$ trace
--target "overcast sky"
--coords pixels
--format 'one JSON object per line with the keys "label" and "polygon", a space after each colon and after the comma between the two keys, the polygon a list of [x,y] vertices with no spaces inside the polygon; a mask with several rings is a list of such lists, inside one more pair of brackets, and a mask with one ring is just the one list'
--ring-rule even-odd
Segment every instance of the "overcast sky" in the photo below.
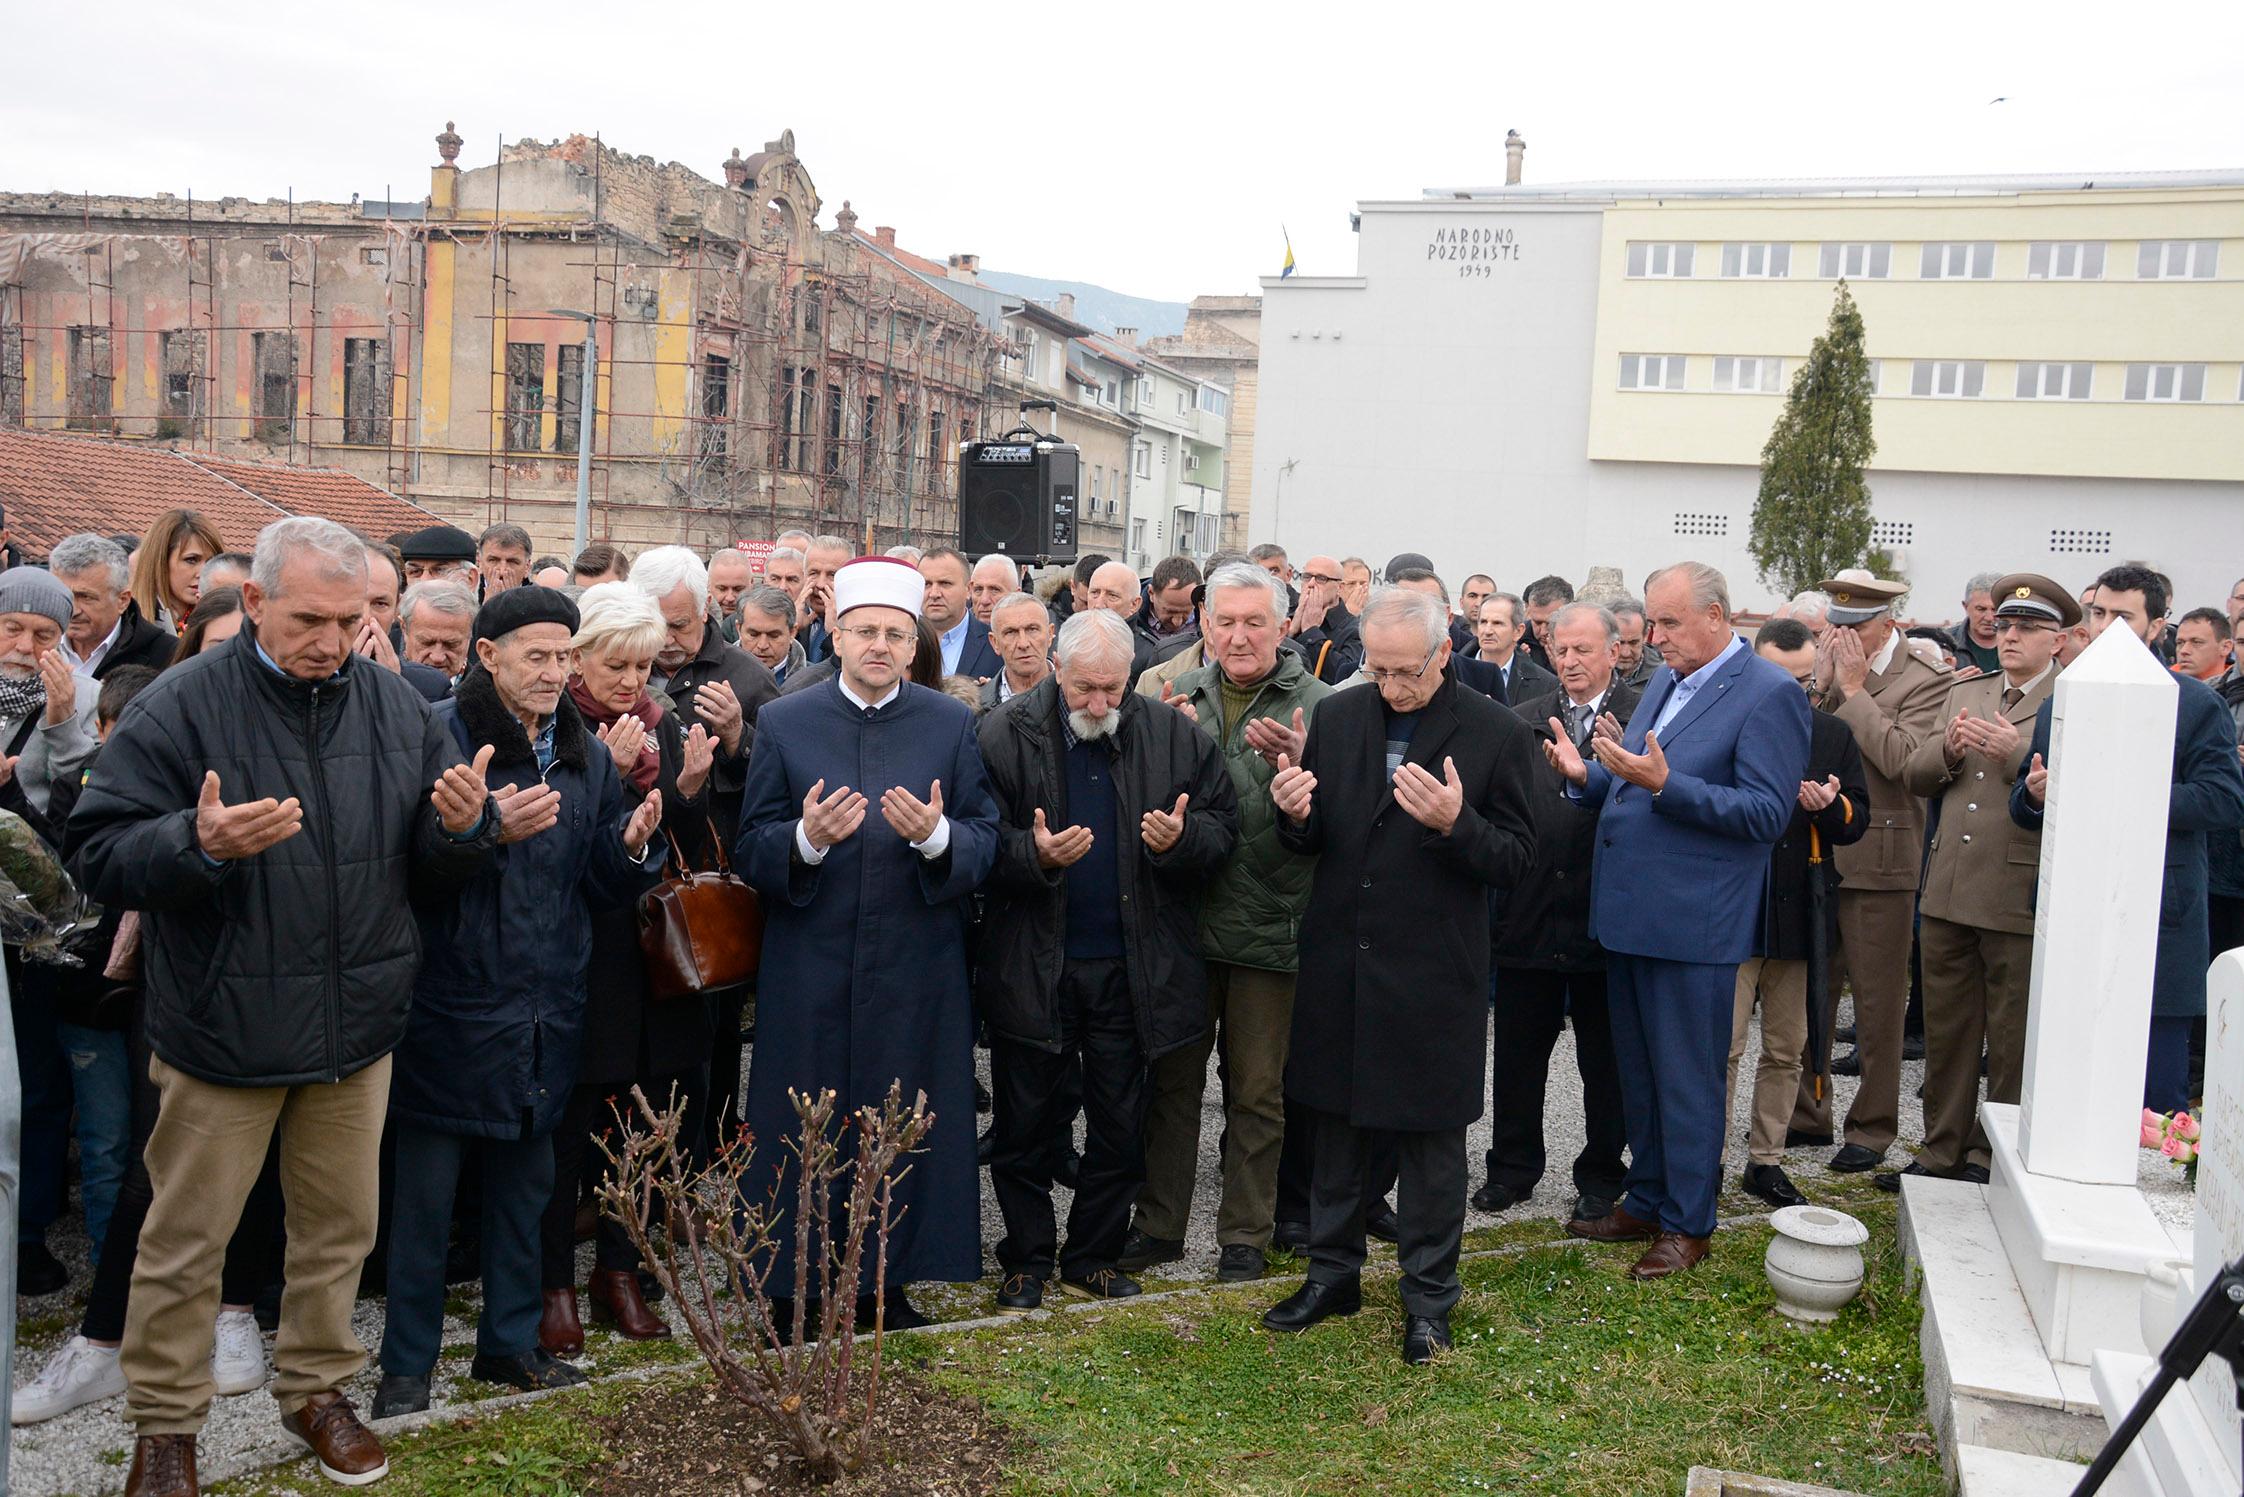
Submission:
{"label": "overcast sky", "polygon": [[1357,200],[1416,196],[1422,188],[1501,183],[1506,129],[1526,136],[1528,180],[2244,167],[2244,5],[2181,0],[2142,10],[2057,0],[2034,4],[1547,5],[1119,4],[1082,6],[623,4],[259,4],[112,3],[20,6],[8,24],[9,84],[0,94],[0,189],[326,198],[424,196],[436,130],[456,119],[466,167],[491,162],[498,140],[598,131],[616,149],[683,161],[715,180],[732,145],[749,152],[789,127],[824,200],[822,224],[849,198],[867,226],[893,223],[904,246],[934,256],[973,250],[992,268],[1072,279],[1162,299],[1251,291],[1280,265],[1286,226],[1303,273],[1352,274],[1356,252],[1346,217]]}

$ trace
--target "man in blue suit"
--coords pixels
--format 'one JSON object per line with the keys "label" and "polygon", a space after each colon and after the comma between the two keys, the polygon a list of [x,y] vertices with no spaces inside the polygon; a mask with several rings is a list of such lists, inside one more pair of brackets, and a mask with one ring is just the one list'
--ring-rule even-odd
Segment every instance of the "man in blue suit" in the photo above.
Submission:
{"label": "man in blue suit", "polygon": [[[2189,1040],[2192,1023],[2206,1014],[2206,974],[2213,954],[2209,930],[2207,834],[2234,836],[2244,821],[2244,778],[2235,748],[2234,718],[2218,694],[2201,682],[2177,673],[2176,727],[2143,1106],[2170,1113],[2190,1107]],[[2151,646],[2163,631],[2169,604],[2167,579],[2146,567],[2125,565],[2107,570],[2097,579],[2085,617],[2091,639],[2113,626],[2126,627]],[[2037,715],[2026,767],[2012,788],[2011,819],[2030,831],[2042,829],[2051,738],[2051,705],[2045,702]]]}
{"label": "man in blue suit", "polygon": [[942,669],[945,675],[962,675],[979,682],[995,678],[1003,665],[990,642],[988,624],[974,615],[969,605],[969,566],[963,554],[950,546],[938,546],[923,553],[918,564],[924,585],[923,616],[938,635],[942,654]]}
{"label": "man in blue suit", "polygon": [[1592,869],[1591,935],[1609,952],[1608,1000],[1631,1158],[1624,1200],[1602,1219],[1569,1221],[1569,1234],[1594,1241],[1650,1241],[1631,1275],[1649,1281],[1689,1268],[1706,1257],[1715,1220],[1725,1133],[1724,1086],[1737,965],[1753,952],[1771,846],[1786,830],[1809,762],[1810,716],[1805,697],[1788,674],[1754,654],[1732,629],[1726,582],[1712,567],[1685,561],[1653,574],[1646,591],[1647,620],[1665,664],[1647,687],[1623,737],[1595,736],[1589,764],[1561,727],[1544,749],[1576,797],[1603,805]]}

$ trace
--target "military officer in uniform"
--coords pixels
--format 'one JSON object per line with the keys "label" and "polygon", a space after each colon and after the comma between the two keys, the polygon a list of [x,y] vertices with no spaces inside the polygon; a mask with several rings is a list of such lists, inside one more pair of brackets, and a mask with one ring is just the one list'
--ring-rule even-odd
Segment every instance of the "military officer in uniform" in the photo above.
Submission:
{"label": "military officer in uniform", "polygon": [[[1814,586],[1830,597],[1829,628],[1818,649],[1818,675],[1825,706],[1851,729],[1860,751],[1869,801],[1865,836],[1832,852],[1840,880],[1836,895],[1839,944],[1832,957],[1824,1036],[1830,1035],[1842,973],[1852,991],[1862,1082],[1845,1122],[1845,1141],[1828,1165],[1840,1174],[1869,1171],[1881,1164],[1897,1133],[1904,1027],[1917,886],[1923,861],[1924,804],[1902,781],[1908,762],[1920,745],[1937,734],[1953,676],[1926,663],[1907,648],[1892,611],[1907,585],[1851,569]],[[1804,1077],[1790,1132],[1828,1144],[1833,1131],[1828,1087],[1820,1093]]]}
{"label": "military officer in uniform", "polygon": [[1980,1053],[1987,1050],[1987,1099],[2012,1104],[2020,1099],[2034,924],[2032,903],[2039,867],[2040,832],[2018,828],[2009,814],[2010,797],[2038,709],[2053,694],[2057,643],[2081,618],[2080,606],[2058,583],[2037,574],[2010,574],[1995,587],[1998,671],[1951,687],[1938,733],[1916,746],[1903,777],[1909,791],[1938,799],[1938,823],[1926,859],[1919,934],[1926,1018],[1925,1142],[1918,1158],[1903,1171],[1878,1174],[1879,1187],[1898,1191],[1901,1172],[1986,1183],[1991,1152],[1978,1120]]}

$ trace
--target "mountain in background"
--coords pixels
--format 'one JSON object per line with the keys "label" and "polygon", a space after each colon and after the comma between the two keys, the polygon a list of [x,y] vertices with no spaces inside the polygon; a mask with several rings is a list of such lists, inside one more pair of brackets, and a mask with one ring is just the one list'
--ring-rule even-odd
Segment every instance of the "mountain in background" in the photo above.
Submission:
{"label": "mountain in background", "polygon": [[1088,283],[1052,279],[983,269],[978,280],[998,290],[1053,305],[1064,292],[1075,295],[1075,319],[1109,335],[1119,327],[1136,327],[1141,339],[1182,333],[1187,317],[1187,304],[1134,297]]}

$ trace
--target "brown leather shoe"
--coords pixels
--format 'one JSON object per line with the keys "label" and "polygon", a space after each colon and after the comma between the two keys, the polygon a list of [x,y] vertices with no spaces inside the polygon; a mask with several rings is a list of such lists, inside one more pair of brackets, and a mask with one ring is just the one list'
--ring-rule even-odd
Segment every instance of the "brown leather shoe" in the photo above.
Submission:
{"label": "brown leather shoe", "polygon": [[196,1435],[142,1435],[136,1439],[134,1455],[125,1489],[126,1497],[200,1497],[196,1464]]}
{"label": "brown leather shoe", "polygon": [[1566,1233],[1576,1238],[1596,1242],[1651,1241],[1659,1235],[1657,1224],[1636,1217],[1623,1206],[1617,1204],[1606,1215],[1593,1219],[1572,1218],[1565,1226]]}
{"label": "brown leather shoe", "polygon": [[1662,1232],[1657,1236],[1652,1247],[1630,1268],[1631,1277],[1641,1281],[1657,1280],[1693,1267],[1710,1254],[1710,1238]]}
{"label": "brown leather shoe", "polygon": [[539,1343],[548,1352],[556,1357],[571,1358],[583,1352],[584,1337],[574,1286],[568,1288],[544,1290],[543,1295],[543,1311],[539,1327]]}
{"label": "brown leather shoe", "polygon": [[617,1333],[627,1339],[642,1340],[668,1338],[673,1334],[669,1325],[649,1309],[642,1296],[634,1271],[595,1270],[591,1276],[587,1294],[592,1318],[597,1323],[611,1325]]}
{"label": "brown leather shoe", "polygon": [[281,1424],[284,1434],[313,1451],[322,1476],[341,1485],[358,1486],[372,1484],[387,1475],[389,1468],[383,1448],[376,1436],[360,1422],[349,1399],[336,1390],[311,1395],[297,1412],[282,1414]]}

